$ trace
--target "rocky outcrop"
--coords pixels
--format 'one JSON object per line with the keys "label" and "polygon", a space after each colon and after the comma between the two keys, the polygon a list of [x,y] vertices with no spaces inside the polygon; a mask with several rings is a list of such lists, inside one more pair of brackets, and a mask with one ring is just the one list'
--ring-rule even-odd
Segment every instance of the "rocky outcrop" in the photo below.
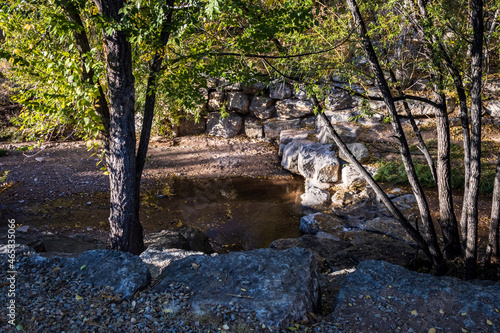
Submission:
{"label": "rocky outcrop", "polygon": [[160,275],[162,270],[170,264],[171,262],[185,258],[189,256],[198,255],[204,255],[204,252],[190,251],[182,250],[173,248],[171,249],[164,249],[162,250],[154,247],[150,247],[142,253],[141,253],[140,257],[146,266],[149,270],[151,274],[152,279],[156,279]]}
{"label": "rocky outcrop", "polygon": [[[338,294],[334,311],[328,318],[332,321],[341,321],[346,324],[346,329],[354,329],[358,331],[410,331],[435,332],[441,330],[452,332],[495,332],[500,328],[500,318],[498,306],[500,302],[500,283],[491,283],[487,286],[478,285],[460,280],[453,277],[436,277],[429,274],[423,274],[407,270],[399,266],[382,261],[364,261],[357,266],[356,271],[348,276]],[[397,320],[387,321],[387,313],[397,313]]]}
{"label": "rocky outcrop", "polygon": [[282,120],[275,118],[274,119],[270,119],[264,123],[264,133],[266,138],[271,139],[279,139],[280,135],[283,130],[292,129],[297,129],[301,128],[301,121],[298,119]]}
{"label": "rocky outcrop", "polygon": [[251,114],[255,117],[259,119],[266,119],[271,118],[275,111],[275,107],[274,106],[275,102],[272,98],[263,96],[254,96],[251,101],[249,109]]}
{"label": "rocky outcrop", "polygon": [[311,252],[298,248],[281,251],[269,249],[262,249],[245,252],[235,252],[214,257],[204,256],[192,256],[173,262],[164,269],[160,277],[160,282],[152,291],[161,292],[168,289],[169,285],[179,283],[185,285],[192,292],[188,302],[195,315],[202,316],[209,316],[214,314],[215,309],[231,304],[240,308],[240,311],[254,313],[257,319],[268,327],[285,328],[292,320],[301,320],[304,315],[317,309],[319,304],[319,286],[316,260]]}
{"label": "rocky outcrop", "polygon": [[248,114],[249,112],[249,107],[250,103],[248,95],[245,94],[241,92],[228,92],[227,95],[227,108],[229,111],[233,111],[237,112],[241,114]]}
{"label": "rocky outcrop", "polygon": [[312,103],[308,101],[304,100],[296,99],[287,99],[276,102],[276,108],[279,118],[286,119],[300,118],[305,117],[314,113],[314,107]]}
{"label": "rocky outcrop", "polygon": [[301,148],[298,155],[298,170],[300,174],[306,178],[311,178],[319,182],[326,183],[332,183],[338,180],[339,163],[334,151],[330,145],[311,144],[310,145],[306,145]]}
{"label": "rocky outcrop", "polygon": [[239,133],[242,128],[242,118],[235,114],[229,114],[229,118],[222,118],[221,114],[215,113],[211,113],[208,118],[207,123],[207,134],[227,138],[231,138],[235,136]]}

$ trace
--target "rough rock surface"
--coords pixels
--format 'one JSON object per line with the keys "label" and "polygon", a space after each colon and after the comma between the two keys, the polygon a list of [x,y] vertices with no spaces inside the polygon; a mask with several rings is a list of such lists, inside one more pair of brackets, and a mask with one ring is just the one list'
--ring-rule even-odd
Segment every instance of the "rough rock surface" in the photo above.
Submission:
{"label": "rough rock surface", "polygon": [[300,149],[298,159],[298,169],[300,174],[306,178],[312,178],[318,182],[331,183],[338,181],[339,162],[335,155],[335,151],[331,150],[331,146],[317,143],[304,146]]}
{"label": "rough rock surface", "polygon": [[336,216],[330,214],[320,213],[314,213],[303,216],[300,221],[300,231],[306,234],[316,234],[321,231],[329,233],[334,233],[340,229],[344,228],[344,220]]}
{"label": "rough rock surface", "polygon": [[[81,254],[75,258],[63,258],[57,257],[53,259],[47,260],[47,265],[60,266],[60,269],[70,273],[74,273],[79,278],[88,283],[99,286],[107,286],[112,287],[115,293],[120,295],[125,299],[130,299],[137,291],[146,287],[149,283],[151,278],[150,273],[146,266],[139,257],[126,252],[111,250],[91,250]],[[37,261],[43,259],[37,256],[31,256],[30,259]]]}
{"label": "rough rock surface", "polygon": [[346,330],[354,329],[359,332],[397,332],[496,332],[500,330],[500,315],[498,307],[500,303],[500,282],[489,286],[480,286],[451,277],[440,277],[409,271],[399,266],[382,261],[364,261],[358,265],[356,271],[348,276],[337,297],[336,307],[328,319],[335,321],[341,320]]}
{"label": "rough rock surface", "polygon": [[353,107],[357,105],[357,100],[348,93],[344,91],[336,89],[332,89],[332,90],[326,99],[326,109],[331,110],[341,110]]}
{"label": "rough rock surface", "polygon": [[184,236],[177,230],[160,230],[162,231],[152,233],[145,235],[144,240],[145,246],[154,248],[158,250],[167,249],[176,249],[191,250],[190,244]]}
{"label": "rough rock surface", "polygon": [[250,138],[253,138],[260,139],[264,137],[263,126],[262,122],[258,120],[250,118],[246,118],[244,122],[244,127],[245,135]]}
{"label": "rough rock surface", "polygon": [[[370,157],[369,151],[365,144],[363,143],[351,143],[347,144],[347,146],[350,151],[356,158],[360,163],[364,163],[368,161]],[[343,154],[340,150],[339,153],[339,157],[346,161],[349,161],[347,157],[343,155]]]}
{"label": "rough rock surface", "polygon": [[177,249],[165,249],[161,250],[154,247],[150,247],[142,253],[141,253],[140,257],[145,264],[149,270],[153,279],[155,279],[160,275],[162,270],[166,267],[172,262],[176,260],[182,259],[189,256],[196,255],[204,255],[204,252],[193,251],[189,251]]}
{"label": "rough rock surface", "polygon": [[299,174],[298,163],[298,159],[299,153],[302,147],[308,145],[313,144],[313,142],[309,140],[294,140],[286,145],[283,149],[282,156],[281,164],[283,168],[295,174]]}
{"label": "rough rock surface", "polygon": [[[361,131],[361,127],[355,124],[347,123],[343,123],[342,125],[338,124],[333,127],[337,133],[342,139],[345,143],[352,143],[357,141],[360,135]],[[316,128],[318,132],[318,139],[320,143],[327,144],[333,144],[334,142],[333,138],[329,130],[320,117],[316,118],[321,120],[316,120]]]}
{"label": "rough rock surface", "polygon": [[320,209],[327,208],[331,203],[331,198],[330,193],[326,190],[319,188],[311,186],[312,187],[307,188],[305,193],[301,195],[301,204],[303,207],[315,209]]}
{"label": "rough rock surface", "polygon": [[266,119],[271,118],[275,111],[275,107],[274,106],[275,102],[272,98],[263,96],[254,96],[251,101],[249,108],[251,114],[255,117],[259,119]]}
{"label": "rough rock surface", "polygon": [[404,241],[411,245],[416,245],[414,241],[408,234],[402,226],[396,219],[388,217],[378,217],[368,221],[360,229],[371,232],[379,233],[390,237],[396,239]]}
{"label": "rough rock surface", "polygon": [[235,252],[214,257],[204,256],[193,256],[173,262],[164,269],[160,277],[161,281],[152,291],[161,292],[173,283],[182,283],[187,285],[193,293],[189,299],[189,304],[196,315],[209,315],[219,306],[230,304],[238,305],[244,310],[255,314],[258,319],[268,327],[283,328],[293,320],[299,320],[306,314],[316,309],[319,303],[319,285],[316,259],[311,252],[298,248],[281,251],[269,249],[262,249],[245,252]]}
{"label": "rough rock surface", "polygon": [[274,99],[278,99],[279,100],[289,98],[291,97],[291,89],[288,87],[283,83],[274,83],[269,87],[270,97]]}
{"label": "rough rock surface", "polygon": [[214,91],[209,94],[208,106],[208,110],[211,112],[216,112],[220,110],[220,109],[223,105],[225,96],[223,91]]}
{"label": "rough rock surface", "polygon": [[276,109],[279,117],[283,119],[287,119],[300,118],[305,117],[314,113],[314,107],[312,103],[308,101],[298,99],[294,100],[290,99],[287,99],[276,102]]}
{"label": "rough rock surface", "polygon": [[231,138],[237,135],[240,131],[242,127],[242,118],[235,114],[230,114],[228,118],[222,118],[220,114],[216,113],[211,113],[208,118],[207,123],[207,132],[209,135],[218,136],[226,138]]}
{"label": "rough rock surface", "polygon": [[301,123],[299,119],[285,120],[274,119],[270,119],[264,123],[264,129],[265,137],[269,139],[279,139],[281,131],[289,129],[297,129],[301,127]]}
{"label": "rough rock surface", "polygon": [[228,93],[227,94],[227,106],[229,111],[235,111],[241,114],[248,114],[249,112],[249,106],[250,102],[248,97],[249,96],[241,92],[230,92]]}

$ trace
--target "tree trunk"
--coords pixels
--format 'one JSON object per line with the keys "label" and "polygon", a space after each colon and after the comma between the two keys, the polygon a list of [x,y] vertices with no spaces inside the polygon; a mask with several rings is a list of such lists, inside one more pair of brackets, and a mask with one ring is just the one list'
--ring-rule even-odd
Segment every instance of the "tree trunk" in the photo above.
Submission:
{"label": "tree trunk", "polygon": [[437,238],[426,199],[422,189],[418,181],[405,135],[398,116],[393,97],[378,61],[378,58],[369,39],[365,25],[358,8],[355,0],[347,0],[351,12],[355,23],[358,27],[359,32],[362,44],[373,72],[375,76],[377,84],[383,96],[386,105],[392,117],[392,123],[399,146],[402,158],[409,181],[416,198],[422,220],[424,234],[427,247],[432,257],[432,264],[439,268],[443,263],[443,258],[437,242]]}
{"label": "tree trunk", "polygon": [[[144,249],[142,230],[139,220],[138,208],[139,202],[136,178],[136,163],[135,148],[136,144],[134,110],[135,106],[135,97],[134,78],[132,72],[132,58],[131,47],[124,32],[116,30],[109,34],[103,31],[106,62],[107,78],[109,93],[110,125],[110,132],[108,153],[106,157],[109,171],[110,189],[110,227],[109,248],[140,254]],[[94,0],[100,13],[107,18],[116,22],[120,22],[121,18],[119,11],[124,5],[124,0]]]}
{"label": "tree trunk", "polygon": [[500,260],[499,237],[499,232],[500,210],[500,152],[499,154],[496,169],[496,173],[493,192],[492,202],[492,206],[490,222],[488,244],[486,252],[486,258],[488,263],[491,263],[492,256]]}
{"label": "tree trunk", "polygon": [[467,199],[467,229],[466,264],[466,278],[471,279],[475,276],[477,263],[477,253],[478,203],[480,172],[481,142],[481,95],[482,73],[482,54],[483,32],[483,4],[482,0],[471,0],[472,10],[473,40],[471,51],[472,58],[471,67],[471,150],[470,173],[470,187]]}

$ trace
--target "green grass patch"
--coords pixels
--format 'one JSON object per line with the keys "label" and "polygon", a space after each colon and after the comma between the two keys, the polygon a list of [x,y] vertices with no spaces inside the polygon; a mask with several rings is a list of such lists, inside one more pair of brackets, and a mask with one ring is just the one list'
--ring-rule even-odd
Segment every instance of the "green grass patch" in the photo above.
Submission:
{"label": "green grass patch", "polygon": [[[375,181],[397,184],[409,184],[406,172],[402,162],[391,162],[383,161],[378,163],[378,170],[374,177]],[[479,189],[480,193],[487,194],[492,193],[494,184],[495,172],[496,172],[495,168],[490,165],[482,165],[482,171]],[[432,174],[428,165],[416,162],[414,162],[416,173],[421,185],[425,187],[433,187],[437,185],[432,178]],[[463,189],[465,180],[464,176],[464,172],[462,168],[453,168],[451,171],[451,187],[454,189]]]}

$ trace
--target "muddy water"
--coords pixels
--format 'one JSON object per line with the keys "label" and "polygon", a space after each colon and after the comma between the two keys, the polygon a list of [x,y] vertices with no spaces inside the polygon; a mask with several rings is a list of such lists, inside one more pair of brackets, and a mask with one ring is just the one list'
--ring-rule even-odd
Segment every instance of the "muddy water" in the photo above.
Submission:
{"label": "muddy water", "polygon": [[[141,206],[141,220],[145,233],[184,226],[194,226],[204,231],[219,250],[226,251],[248,250],[258,248],[268,247],[273,240],[300,236],[299,227],[301,213],[300,196],[304,191],[303,179],[293,178],[285,180],[278,180],[247,178],[205,179],[189,180],[177,178],[168,178],[160,181],[142,191]],[[109,213],[109,193],[81,194],[42,203],[30,205],[24,209],[24,216],[18,219],[23,223],[35,228],[48,229],[65,234],[103,232],[110,230],[107,220]]]}
{"label": "muddy water", "polygon": [[188,180],[172,179],[149,191],[144,197],[144,206],[148,207],[149,215],[143,222],[144,228],[151,231],[171,228],[173,226],[185,225],[194,226],[204,231],[216,246],[230,250],[247,250],[266,247],[275,239],[300,236],[299,228],[301,212],[300,203],[300,196],[303,192],[303,180],[299,179],[281,180],[271,180],[248,178],[229,178],[218,180]]}

